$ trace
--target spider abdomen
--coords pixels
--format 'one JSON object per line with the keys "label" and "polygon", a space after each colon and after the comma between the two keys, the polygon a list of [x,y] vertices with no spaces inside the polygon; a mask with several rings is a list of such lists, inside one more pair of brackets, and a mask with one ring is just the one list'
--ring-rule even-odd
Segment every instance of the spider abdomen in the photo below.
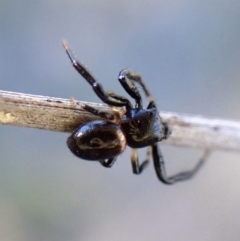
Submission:
{"label": "spider abdomen", "polygon": [[120,154],[125,150],[126,144],[126,139],[124,135],[119,126],[111,122],[105,121],[95,120],[97,121],[92,121],[84,124],[77,128],[67,140],[67,144],[72,153],[81,158],[87,160],[93,160],[108,159],[116,156]]}

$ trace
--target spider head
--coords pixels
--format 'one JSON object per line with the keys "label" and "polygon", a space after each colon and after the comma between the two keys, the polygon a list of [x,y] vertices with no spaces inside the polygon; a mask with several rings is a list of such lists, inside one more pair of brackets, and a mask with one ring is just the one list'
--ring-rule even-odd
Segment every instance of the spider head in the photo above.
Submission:
{"label": "spider head", "polygon": [[156,108],[146,109],[142,109],[136,108],[130,110],[123,116],[121,124],[121,128],[126,136],[127,142],[128,145],[133,148],[138,148],[145,147],[162,140],[166,137],[165,126],[162,121]]}

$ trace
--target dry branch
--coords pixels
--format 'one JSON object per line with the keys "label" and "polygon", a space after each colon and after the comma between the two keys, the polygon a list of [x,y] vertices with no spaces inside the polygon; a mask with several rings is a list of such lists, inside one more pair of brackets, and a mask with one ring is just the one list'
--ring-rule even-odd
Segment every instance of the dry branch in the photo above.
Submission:
{"label": "dry branch", "polygon": [[[79,101],[43,96],[25,94],[12,92],[2,91],[0,89],[0,123],[2,124],[34,128],[64,132],[71,132],[79,125],[87,121],[96,119],[97,117],[81,109]],[[229,150],[236,151],[240,151],[240,122],[229,120],[224,120],[181,114],[165,112],[161,112],[162,119],[169,124],[172,130],[172,134],[170,138],[163,143],[175,145],[201,148]],[[88,104],[102,110],[113,111],[106,104],[86,103]],[[121,111],[124,110],[120,108],[117,110]]]}

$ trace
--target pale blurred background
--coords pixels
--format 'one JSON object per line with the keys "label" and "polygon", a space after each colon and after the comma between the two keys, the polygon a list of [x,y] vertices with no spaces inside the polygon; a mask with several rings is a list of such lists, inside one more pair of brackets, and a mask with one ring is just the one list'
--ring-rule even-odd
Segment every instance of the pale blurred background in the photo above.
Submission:
{"label": "pale blurred background", "polygon": [[[80,60],[86,65],[105,88],[127,96],[117,81],[119,71],[126,67],[141,73],[161,110],[201,115],[226,119],[240,119],[240,2],[236,0],[192,0],[173,1],[159,0],[137,1],[133,0],[114,1],[78,0],[59,1],[53,0],[33,1],[27,0],[1,0],[0,5],[0,89],[4,90],[66,98],[74,97],[79,100],[101,102],[94,94],[89,86],[73,69],[61,45],[61,40],[66,39]],[[111,169],[105,169],[99,164],[81,160],[72,155],[65,145],[69,134],[0,125],[0,241],[64,241],[91,240],[117,241],[124,240],[211,241],[240,240],[240,153],[215,152],[201,171],[194,179],[171,186],[162,185],[155,176],[152,163],[142,175],[136,176],[132,174],[128,149]],[[169,174],[191,168],[202,154],[202,150],[162,146]],[[145,154],[143,149],[139,154],[143,158]]]}

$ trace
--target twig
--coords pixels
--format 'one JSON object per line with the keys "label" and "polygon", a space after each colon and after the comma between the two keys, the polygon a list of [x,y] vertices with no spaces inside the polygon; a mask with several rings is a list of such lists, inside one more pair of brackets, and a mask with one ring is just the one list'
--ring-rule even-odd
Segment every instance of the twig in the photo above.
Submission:
{"label": "twig", "polygon": [[[81,102],[71,99],[69,100],[65,99],[10,92],[0,90],[0,123],[2,124],[34,128],[64,132],[70,132],[83,123],[95,119],[97,117],[81,109]],[[175,145],[207,149],[218,149],[234,151],[240,151],[240,122],[229,120],[222,120],[189,115],[166,112],[161,112],[162,119],[169,124],[172,130],[172,134],[170,138],[163,143]],[[104,104],[90,103],[86,103],[99,109],[104,110],[113,111],[111,108]],[[119,107],[118,111],[123,111],[123,109]]]}

